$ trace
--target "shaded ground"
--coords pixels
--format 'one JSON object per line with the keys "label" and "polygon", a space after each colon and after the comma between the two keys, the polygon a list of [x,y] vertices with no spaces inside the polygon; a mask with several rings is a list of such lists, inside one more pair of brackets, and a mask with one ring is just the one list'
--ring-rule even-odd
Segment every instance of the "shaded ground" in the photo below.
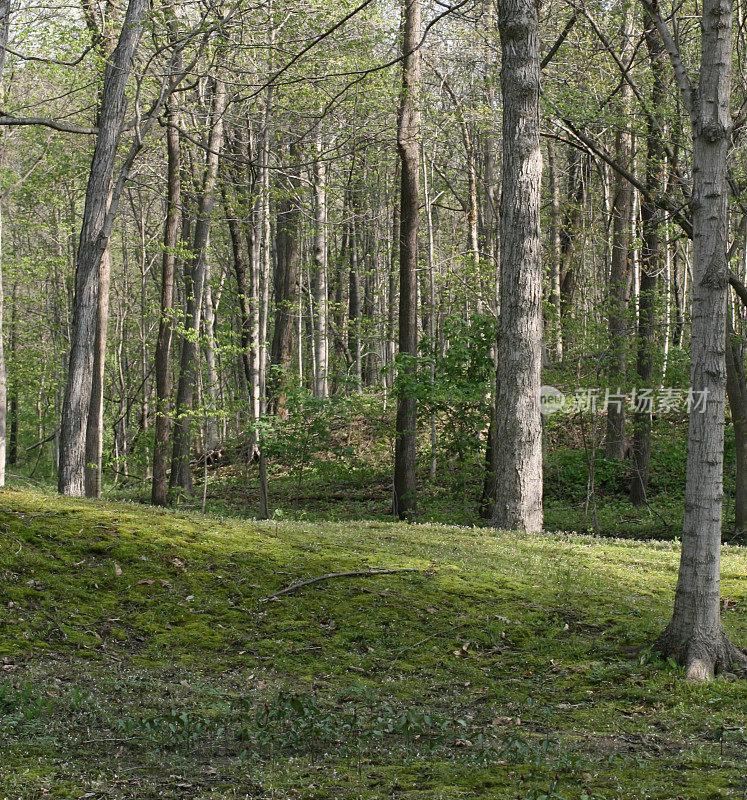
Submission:
{"label": "shaded ground", "polygon": [[[565,535],[527,536],[451,526],[368,523],[257,522],[159,511],[132,504],[74,502],[23,490],[0,494],[0,797],[141,798],[521,798],[744,798],[747,787],[747,687],[724,678],[706,686],[687,685],[679,669],[635,649],[653,640],[668,618],[676,573],[678,545]],[[731,545],[723,550],[724,623],[735,642],[747,641],[747,551]],[[330,579],[264,604],[262,599],[295,581],[328,573],[372,568],[416,568],[419,572]]]}

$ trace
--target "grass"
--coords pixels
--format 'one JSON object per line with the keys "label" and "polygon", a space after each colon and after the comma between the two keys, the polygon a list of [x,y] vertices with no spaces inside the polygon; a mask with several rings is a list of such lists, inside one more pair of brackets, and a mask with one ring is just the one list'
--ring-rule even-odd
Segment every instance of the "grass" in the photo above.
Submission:
{"label": "grass", "polygon": [[[128,503],[73,501],[13,488],[0,494],[0,798],[390,798],[587,798],[745,798],[746,687],[725,677],[705,686],[686,684],[678,667],[636,650],[652,641],[669,615],[679,554],[676,542],[647,542],[566,534],[522,535],[476,528],[367,522],[255,521],[157,510]],[[747,641],[747,551],[731,545],[723,551],[724,623],[735,642]],[[261,599],[297,580],[330,572],[380,568],[417,568],[420,572],[327,580],[264,604]]]}

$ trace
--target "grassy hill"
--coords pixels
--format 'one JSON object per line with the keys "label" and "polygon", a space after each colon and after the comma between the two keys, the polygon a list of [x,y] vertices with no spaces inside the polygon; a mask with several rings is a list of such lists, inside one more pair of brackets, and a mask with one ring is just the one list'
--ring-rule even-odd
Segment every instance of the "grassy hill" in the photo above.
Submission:
{"label": "grassy hill", "polygon": [[[166,512],[134,504],[77,502],[23,490],[5,490],[0,502],[0,798],[428,798],[626,798],[744,798],[747,787],[747,686],[724,677],[706,686],[686,684],[677,666],[653,658],[645,649],[669,618],[679,552],[677,542],[642,542],[566,534],[522,535],[482,529],[377,522],[262,522]],[[724,623],[734,640],[747,645],[747,550],[732,545],[723,550]],[[281,588],[322,574],[376,570],[395,572],[330,577],[266,601]]]}

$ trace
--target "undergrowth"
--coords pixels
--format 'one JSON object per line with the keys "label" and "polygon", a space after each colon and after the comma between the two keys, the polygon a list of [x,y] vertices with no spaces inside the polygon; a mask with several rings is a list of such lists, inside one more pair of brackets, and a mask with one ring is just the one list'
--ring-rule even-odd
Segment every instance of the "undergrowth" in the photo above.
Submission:
{"label": "undergrowth", "polygon": [[[646,542],[568,534],[521,535],[476,528],[367,522],[254,521],[143,508],[137,504],[72,501],[25,490],[5,490],[0,498],[0,798],[179,798],[542,798],[744,798],[747,693],[743,683],[722,678],[707,686],[688,685],[676,665],[653,658],[647,648],[669,616],[678,559],[677,542]],[[723,618],[732,640],[745,643],[747,554],[740,546],[723,547]],[[376,568],[418,571],[328,579],[264,603],[277,589],[312,576]]]}

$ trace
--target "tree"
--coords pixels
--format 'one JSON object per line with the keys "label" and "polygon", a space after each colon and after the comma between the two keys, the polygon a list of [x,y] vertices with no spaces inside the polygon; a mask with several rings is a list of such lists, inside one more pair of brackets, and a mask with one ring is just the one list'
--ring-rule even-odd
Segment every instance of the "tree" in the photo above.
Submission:
{"label": "tree", "polygon": [[184,269],[186,304],[176,403],[176,416],[170,478],[170,489],[181,488],[188,494],[192,494],[193,488],[190,464],[191,438],[191,421],[197,382],[197,358],[199,350],[199,334],[204,298],[206,264],[213,207],[215,203],[220,152],[223,144],[224,122],[227,100],[226,86],[221,76],[211,77],[211,106],[209,112],[209,133],[206,150],[204,169],[199,193],[192,246]]}
{"label": "tree", "polygon": [[76,496],[84,495],[86,434],[93,379],[94,353],[98,314],[100,265],[108,244],[112,221],[112,190],[116,156],[127,106],[126,89],[133,66],[135,53],[142,27],[142,18],[147,6],[146,0],[130,0],[117,44],[106,67],[101,98],[101,109],[93,157],[89,174],[79,247],[77,253],[69,368],[61,419],[58,488],[61,493]]}
{"label": "tree", "polygon": [[703,400],[703,409],[691,408],[689,420],[685,502],[681,555],[672,619],[654,645],[657,650],[683,664],[689,679],[707,680],[718,670],[736,669],[747,673],[747,656],[728,640],[720,619],[720,554],[723,487],[723,452],[725,389],[726,300],[729,277],[727,254],[728,220],[727,169],[733,124],[730,107],[732,22],[731,0],[704,0],[701,16],[701,54],[697,89],[690,80],[679,50],[654,1],[644,0],[645,8],[654,21],[669,56],[691,124],[693,140],[692,226],[693,236],[693,297],[690,390]]}
{"label": "tree", "polygon": [[[173,334],[173,321],[176,255],[181,214],[181,164],[178,102],[172,93],[166,112],[167,180],[166,216],[164,225],[159,326],[155,353],[156,403],[151,500],[153,505],[165,506],[168,501],[167,461],[169,446],[170,419],[168,415],[171,396],[171,382],[170,353]],[[180,55],[174,65],[175,76],[181,71]],[[171,85],[175,86],[176,76]]]}
{"label": "tree", "polygon": [[536,531],[542,529],[542,456],[539,400],[541,379],[542,295],[540,212],[542,159],[540,148],[539,106],[540,92],[540,60],[537,5],[531,0],[500,0],[498,21],[502,51],[501,84],[503,103],[503,151],[500,238],[500,317],[496,359],[495,431],[492,451],[495,494],[491,524],[498,528]]}
{"label": "tree", "polygon": [[[2,206],[3,198],[2,187],[0,187],[0,487],[4,486],[6,477],[7,413],[7,377],[3,326],[4,296],[2,258]],[[2,78],[6,57],[10,23],[10,0],[0,0],[0,81]],[[0,101],[4,94],[0,83]]]}
{"label": "tree", "polygon": [[401,164],[400,227],[400,243],[399,353],[407,358],[400,367],[403,379],[398,390],[394,474],[394,513],[403,520],[411,517],[416,511],[416,477],[415,472],[416,450],[417,403],[407,379],[416,369],[415,361],[417,354],[417,274],[419,211],[419,153],[420,117],[419,105],[421,66],[420,46],[422,11],[421,0],[405,0],[402,48],[403,56],[402,85],[398,115],[397,145]]}
{"label": "tree", "polygon": [[[609,374],[610,386],[615,392],[625,379],[627,354],[626,342],[629,323],[629,304],[632,281],[630,238],[632,211],[632,185],[617,171],[614,176],[614,190],[612,206],[612,247],[609,286]],[[615,139],[616,160],[625,170],[631,167],[633,140],[630,126],[632,91],[628,82],[622,81],[618,106],[619,124]],[[622,460],[626,453],[626,425],[625,404],[609,404],[607,415],[607,432],[605,449],[607,457]],[[633,48],[632,4],[623,3],[622,48],[622,60],[625,69],[629,69]]]}
{"label": "tree", "polygon": [[[644,34],[649,58],[652,82],[650,99],[651,111],[647,124],[646,139],[646,192],[641,202],[642,242],[641,255],[637,358],[637,377],[641,387],[650,388],[653,372],[657,309],[659,298],[658,277],[662,264],[661,230],[663,212],[656,206],[655,199],[665,187],[666,156],[660,134],[664,128],[662,110],[665,100],[665,69],[666,54],[651,18],[646,14]],[[643,408],[635,411],[633,450],[634,467],[630,490],[630,498],[634,505],[643,505],[646,501],[650,466],[652,413],[651,409]]]}

